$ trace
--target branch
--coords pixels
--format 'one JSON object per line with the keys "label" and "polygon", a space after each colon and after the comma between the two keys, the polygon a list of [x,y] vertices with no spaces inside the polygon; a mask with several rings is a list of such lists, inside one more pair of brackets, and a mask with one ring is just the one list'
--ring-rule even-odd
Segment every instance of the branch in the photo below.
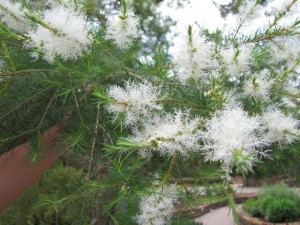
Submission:
{"label": "branch", "polygon": [[99,122],[100,110],[100,103],[98,103],[97,106],[97,112],[96,123],[94,131],[94,137],[92,145],[92,149],[91,149],[89,161],[88,172],[87,171],[89,178],[90,176],[90,174],[92,167],[93,156],[95,147],[96,140],[98,133]]}

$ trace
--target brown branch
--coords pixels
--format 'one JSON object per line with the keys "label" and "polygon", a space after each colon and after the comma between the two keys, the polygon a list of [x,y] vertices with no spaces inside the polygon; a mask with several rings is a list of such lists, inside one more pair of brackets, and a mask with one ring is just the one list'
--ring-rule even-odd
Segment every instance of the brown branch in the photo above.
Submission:
{"label": "brown branch", "polygon": [[97,112],[96,123],[94,132],[94,136],[93,140],[92,147],[90,154],[89,162],[88,171],[88,176],[90,176],[90,174],[92,167],[93,156],[96,142],[96,140],[98,133],[99,122],[100,112],[100,103],[98,103],[97,106]]}

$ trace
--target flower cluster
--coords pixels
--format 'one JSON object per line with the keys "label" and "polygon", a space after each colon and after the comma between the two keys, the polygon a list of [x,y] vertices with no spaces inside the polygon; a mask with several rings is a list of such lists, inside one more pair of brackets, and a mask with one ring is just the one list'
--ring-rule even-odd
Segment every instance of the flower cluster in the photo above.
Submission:
{"label": "flower cluster", "polygon": [[269,99],[270,89],[272,86],[273,82],[270,77],[270,71],[266,69],[265,69],[256,74],[245,82],[244,90],[244,94],[247,96],[251,96],[255,98],[265,100],[263,101],[268,101]]}
{"label": "flower cluster", "polygon": [[110,86],[108,91],[108,95],[113,101],[109,104],[107,106],[108,111],[115,114],[116,118],[120,113],[125,113],[125,125],[132,125],[138,121],[142,117],[149,116],[149,113],[154,110],[162,110],[162,106],[158,102],[160,93],[160,89],[157,87],[155,87],[146,81],[142,83],[137,83],[126,81],[124,87],[116,86]]}
{"label": "flower cluster", "polygon": [[227,75],[233,80],[238,78],[242,76],[245,71],[247,71],[251,62],[251,54],[252,48],[248,45],[243,45],[238,48],[233,47],[235,46],[230,46],[227,48],[222,49],[220,53],[221,53],[225,67]]}
{"label": "flower cluster", "polygon": [[[53,63],[56,56],[60,56],[64,60],[73,60],[83,55],[89,48],[93,41],[91,36],[92,34],[92,25],[88,23],[86,16],[81,12],[75,10],[74,8],[61,5],[57,7],[48,9],[42,12],[41,17],[41,22],[33,29],[29,31],[28,35],[30,39],[29,43],[27,43],[27,48],[38,48],[43,54],[43,58],[50,63]],[[34,57],[38,57],[37,55],[33,55]]]}
{"label": "flower cluster", "polygon": [[128,139],[134,142],[143,143],[144,146],[148,146],[148,148],[142,149],[140,150],[140,154],[145,158],[152,155],[151,149],[156,150],[162,155],[173,155],[178,152],[183,155],[187,155],[191,151],[199,149],[199,135],[198,131],[200,122],[198,118],[194,119],[190,119],[190,115],[186,112],[177,111],[175,115],[169,114],[162,116],[158,116],[151,118],[146,122],[144,124],[144,129],[134,129],[133,136]]}
{"label": "flower cluster", "polygon": [[30,20],[26,17],[26,13],[28,13],[28,10],[22,7],[23,6],[19,3],[13,3],[9,0],[5,0],[5,1],[0,2],[0,21],[4,23],[10,28],[16,31],[21,33],[26,31],[30,28],[32,24]]}
{"label": "flower cluster", "polygon": [[190,32],[191,33],[183,37],[183,42],[178,46],[177,51],[174,56],[173,62],[178,73],[178,77],[181,82],[186,82],[187,79],[192,78],[197,79],[201,79],[205,81],[209,81],[209,74],[207,74],[207,70],[210,69],[217,68],[218,64],[217,60],[213,57],[214,53],[214,47],[213,43],[206,41],[199,36],[194,33]]}
{"label": "flower cluster", "polygon": [[234,164],[234,151],[244,152],[244,155],[248,155],[251,153],[257,155],[264,155],[261,149],[270,143],[263,136],[263,129],[260,117],[255,116],[251,117],[239,107],[234,108],[227,108],[222,111],[216,112],[210,120],[206,122],[205,127],[206,130],[201,134],[204,144],[203,151],[207,160],[214,161],[218,161],[222,162],[224,171],[228,174],[231,166]]}
{"label": "flower cluster", "polygon": [[283,40],[278,40],[278,42],[276,45],[272,45],[270,48],[270,53],[272,57],[271,59],[271,63],[278,64],[278,63],[287,62],[287,66],[291,67],[292,66],[293,66],[295,59],[297,59],[299,57],[300,53],[300,51],[298,47],[299,46],[299,42],[300,40],[293,38],[295,39]]}
{"label": "flower cluster", "polygon": [[250,1],[248,2],[244,2],[246,3],[242,5],[239,10],[239,18],[241,21],[254,19],[255,18],[259,16],[257,8],[258,7],[256,1]]}
{"label": "flower cluster", "polygon": [[139,214],[134,218],[135,222],[141,225],[164,225],[168,224],[173,214],[174,210],[174,205],[178,199],[178,192],[175,185],[171,185],[167,186],[158,187],[155,192],[148,196],[143,197],[140,201],[139,206]]}
{"label": "flower cluster", "polygon": [[285,142],[289,143],[293,142],[300,133],[300,130],[298,129],[299,123],[299,121],[290,115],[287,116],[283,114],[280,110],[273,107],[270,107],[262,115],[264,127],[265,127],[267,131],[266,136],[270,141],[275,142]]}
{"label": "flower cluster", "polygon": [[124,15],[120,14],[109,18],[107,24],[107,29],[105,38],[108,40],[112,40],[121,50],[129,48],[132,44],[133,40],[139,37],[139,28],[140,18],[134,14],[133,10],[128,10],[126,14]]}
{"label": "flower cluster", "polygon": [[[134,180],[145,179],[146,175],[159,171],[162,179],[146,189],[148,194],[139,201],[139,214],[134,219],[138,225],[164,225],[169,223],[179,195],[175,185],[171,185],[185,166],[180,165],[191,159],[198,162],[203,159],[220,165],[226,181],[230,181],[233,169],[238,173],[248,173],[259,159],[270,155],[266,148],[276,144],[289,144],[300,138],[299,121],[285,110],[290,106],[291,112],[299,110],[297,105],[300,82],[299,13],[293,13],[289,25],[283,25],[283,20],[287,21],[289,12],[295,10],[295,0],[286,0],[284,5],[260,29],[245,35],[250,24],[262,11],[257,1],[245,1],[237,17],[236,29],[213,33],[194,31],[190,25],[187,34],[182,36],[181,42],[175,45],[176,51],[170,51],[164,31],[172,24],[168,19],[163,19],[152,1],[121,0],[121,11],[117,16],[114,10],[106,16],[108,9],[115,9],[117,1],[101,1],[101,5],[93,1],[75,0],[40,0],[38,6],[24,0],[0,0],[0,36],[2,47],[0,58],[0,80],[4,95],[9,100],[4,102],[4,125],[16,122],[5,118],[23,111],[34,110],[39,107],[28,107],[33,97],[18,98],[13,102],[15,95],[8,95],[11,90],[26,89],[21,85],[29,80],[35,86],[28,91],[28,95],[43,87],[47,92],[39,92],[33,95],[34,99],[39,99],[53,92],[47,101],[42,118],[35,118],[34,123],[39,127],[45,127],[54,115],[61,115],[60,110],[67,112],[77,109],[78,114],[71,118],[72,127],[85,128],[68,133],[69,147],[80,148],[84,145],[90,158],[88,174],[93,172],[93,165],[104,157],[96,157],[96,150],[104,147],[108,167],[112,166],[113,176],[107,176],[109,184],[99,184],[104,192],[107,187],[116,186],[118,194],[108,205],[115,206],[116,201],[131,193],[142,193],[141,187],[147,183]],[[140,36],[140,17],[128,8],[128,3],[139,12],[145,12],[142,29],[148,34],[155,34],[156,37]],[[36,58],[41,57],[52,65],[46,66],[38,61],[27,64],[25,54],[31,54]],[[208,195],[211,190],[201,187],[196,191],[185,188],[181,193]],[[148,41],[154,47],[134,45],[136,39]],[[10,144],[11,137],[0,141]],[[186,174],[194,173],[194,163],[192,168]],[[68,61],[80,58],[75,64]],[[149,167],[143,168],[147,159]],[[100,100],[94,105],[95,97]],[[200,174],[195,172],[195,179]],[[21,103],[22,107],[14,107]],[[104,108],[99,107],[105,102]]]}

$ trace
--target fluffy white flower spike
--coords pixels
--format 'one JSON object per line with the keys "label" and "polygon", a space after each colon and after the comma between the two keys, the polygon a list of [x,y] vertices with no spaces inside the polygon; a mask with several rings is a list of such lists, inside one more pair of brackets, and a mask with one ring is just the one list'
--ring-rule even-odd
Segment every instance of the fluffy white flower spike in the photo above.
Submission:
{"label": "fluffy white flower spike", "polygon": [[244,94],[247,96],[252,96],[257,99],[261,99],[265,101],[268,101],[269,99],[270,90],[272,86],[273,82],[270,78],[270,74],[269,70],[265,69],[259,73],[252,77],[248,80],[245,83],[244,90]]}
{"label": "fluffy white flower spike", "polygon": [[300,54],[300,50],[298,47],[300,43],[300,40],[293,38],[295,39],[289,38],[291,39],[284,40],[284,42],[276,42],[279,44],[275,45],[271,45],[270,48],[270,53],[272,57],[271,62],[275,64],[281,63],[285,61],[287,62],[287,66],[290,67],[291,67],[294,65],[294,61],[298,58]]}
{"label": "fluffy white flower spike", "polygon": [[28,10],[22,7],[23,6],[19,3],[12,3],[10,0],[0,1],[0,21],[4,23],[10,28],[22,33],[30,29],[32,24],[30,20],[26,17],[26,13],[28,13]]}
{"label": "fluffy white flower spike", "polygon": [[175,54],[173,61],[175,68],[178,72],[178,77],[181,82],[184,82],[191,77],[195,79],[200,79],[208,81],[209,80],[209,76],[205,70],[210,69],[216,68],[218,65],[217,61],[213,57],[214,52],[213,49],[214,46],[213,43],[207,42],[197,34],[193,33],[191,26],[189,26],[188,35],[183,36],[182,43],[177,47],[178,51]]}
{"label": "fluffy white flower spike", "polygon": [[89,48],[93,41],[91,35],[92,29],[92,25],[88,23],[86,16],[81,12],[75,10],[74,8],[61,5],[54,8],[48,9],[42,12],[41,17],[44,24],[38,24],[36,28],[31,30],[28,34],[30,41],[27,45],[27,47],[37,48],[44,53],[43,58],[50,63],[53,63],[56,56],[60,56],[64,60],[74,60],[83,55]]}
{"label": "fluffy white flower spike", "polygon": [[300,131],[298,127],[299,125],[299,121],[291,116],[289,115],[287,116],[283,114],[280,110],[273,107],[271,107],[267,109],[267,110],[263,115],[263,124],[265,127],[267,131],[267,138],[269,138],[271,142],[285,142],[290,143],[294,141],[300,134]]}
{"label": "fluffy white flower spike", "polygon": [[260,151],[261,148],[269,144],[263,137],[263,130],[261,124],[261,119],[258,117],[249,117],[245,111],[238,107],[233,108],[226,108],[225,110],[217,112],[205,125],[206,130],[201,134],[204,144],[203,150],[207,160],[214,161],[218,161],[222,162],[222,169],[229,175],[231,167],[234,163],[234,156],[237,151],[244,156],[257,155],[264,155],[264,152]]}
{"label": "fluffy white flower spike", "polygon": [[123,12],[118,15],[109,18],[107,22],[107,29],[105,38],[108,40],[112,40],[119,48],[123,50],[129,48],[132,44],[133,40],[139,37],[139,28],[140,18],[134,14],[135,13],[131,10],[127,10],[127,6],[125,4],[123,0],[122,2],[123,6],[122,7],[122,11]]}
{"label": "fluffy white flower spike", "polygon": [[221,54],[223,59],[224,67],[225,65],[226,72],[229,77],[229,78],[233,80],[242,76],[244,72],[248,69],[251,62],[251,48],[248,46],[242,45],[244,46],[240,46],[237,50],[234,46],[229,46],[229,47],[222,50],[221,49]]}
{"label": "fluffy white flower spike", "polygon": [[199,135],[198,131],[200,122],[198,118],[191,120],[189,113],[184,113],[179,111],[174,115],[168,114],[162,117],[149,118],[149,120],[144,123],[144,128],[140,130],[134,130],[134,135],[130,138],[130,141],[137,142],[149,147],[150,148],[142,149],[140,151],[141,156],[145,158],[149,157],[153,154],[151,150],[156,150],[162,155],[173,155],[177,152],[183,155],[187,154],[191,151],[199,149]]}
{"label": "fluffy white flower spike", "polygon": [[141,198],[139,205],[139,214],[134,218],[135,222],[141,225],[165,225],[169,223],[174,211],[174,205],[178,199],[178,192],[175,185],[170,185],[157,188],[154,194]]}
{"label": "fluffy white flower spike", "polygon": [[115,116],[122,112],[125,114],[125,125],[132,125],[136,122],[142,117],[146,117],[154,110],[161,110],[162,106],[158,103],[158,99],[160,94],[160,88],[156,87],[145,81],[142,83],[136,83],[127,81],[124,87],[114,86],[110,86],[108,92],[108,96],[115,101],[107,105],[108,111],[115,114]]}
{"label": "fluffy white flower spike", "polygon": [[246,20],[246,19],[249,20],[254,19],[260,16],[258,12],[257,11],[257,5],[256,1],[251,1],[247,2],[243,2],[245,3],[240,7],[239,12],[239,17],[241,21]]}

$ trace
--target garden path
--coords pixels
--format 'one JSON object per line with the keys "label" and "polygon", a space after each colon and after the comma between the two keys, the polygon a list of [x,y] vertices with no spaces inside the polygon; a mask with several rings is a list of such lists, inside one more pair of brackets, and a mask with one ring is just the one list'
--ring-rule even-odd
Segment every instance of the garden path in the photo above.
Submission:
{"label": "garden path", "polygon": [[[234,221],[231,213],[228,206],[227,206],[212,210],[204,215],[195,219],[196,222],[202,222],[203,224],[204,225],[234,225]],[[237,192],[242,193],[251,193],[255,192],[255,193],[260,189],[256,187],[245,187]]]}

